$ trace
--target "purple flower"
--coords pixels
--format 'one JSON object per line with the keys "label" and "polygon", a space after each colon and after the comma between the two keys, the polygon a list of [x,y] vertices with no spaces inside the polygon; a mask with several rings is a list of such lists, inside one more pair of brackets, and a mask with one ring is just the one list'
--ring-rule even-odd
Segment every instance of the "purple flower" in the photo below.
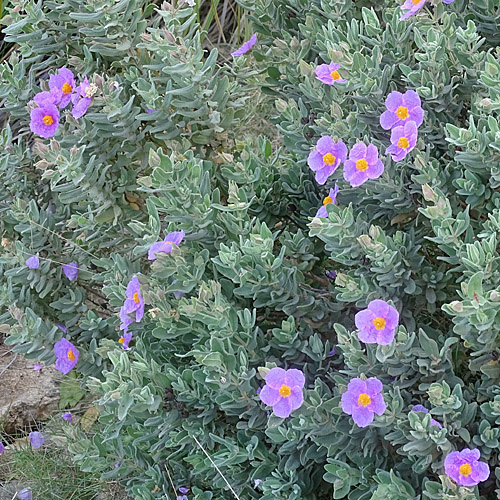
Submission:
{"label": "purple flower", "polygon": [[[173,293],[175,297],[175,298],[179,299],[186,295],[182,292],[178,291],[174,291]],[[179,280],[174,279],[172,282],[172,284],[178,283],[176,282]]]}
{"label": "purple flower", "polygon": [[[426,414],[429,413],[429,410],[422,405],[415,405],[414,407],[413,405],[412,411],[417,412],[421,412]],[[442,426],[439,422],[434,419],[431,418],[431,426],[433,425],[438,426],[441,430]]]}
{"label": "purple flower", "polygon": [[152,245],[149,250],[148,255],[148,260],[154,260],[157,258],[156,254],[161,253],[170,253],[174,245],[179,245],[182,241],[185,235],[184,231],[182,230],[168,233],[163,241],[157,242]]}
{"label": "purple flower", "polygon": [[157,111],[155,109],[147,108],[146,107],[146,112],[149,114],[151,114]]}
{"label": "purple flower", "polygon": [[375,179],[381,176],[385,168],[382,162],[378,157],[378,150],[376,146],[372,144],[366,146],[363,142],[359,142],[354,145],[349,154],[349,158],[344,165],[344,177],[353,187],[361,185],[369,179]]}
{"label": "purple flower", "polygon": [[404,4],[401,7],[401,9],[407,11],[400,17],[400,21],[406,19],[411,16],[416,14],[425,4],[427,0],[406,0]]}
{"label": "purple flower", "polygon": [[17,498],[21,500],[32,500],[32,492],[30,489],[26,488],[25,488],[17,492]]}
{"label": "purple flower", "polygon": [[119,468],[121,464],[121,461],[116,461],[118,462],[115,462],[114,466],[115,468]]}
{"label": "purple flower", "polygon": [[235,51],[230,54],[234,57],[237,57],[245,54],[246,53],[256,44],[257,40],[257,35],[255,32],[247,42],[246,42],[239,48]]}
{"label": "purple flower", "polygon": [[180,486],[179,491],[180,493],[185,494],[189,492],[189,488],[181,487]]}
{"label": "purple flower", "polygon": [[335,348],[333,348],[329,351],[329,355],[334,355],[335,353]]}
{"label": "purple flower", "polygon": [[330,136],[323,136],[318,141],[314,150],[309,155],[308,160],[308,164],[312,171],[316,172],[316,180],[320,185],[324,184],[329,176],[333,174],[338,167],[347,157],[347,146],[341,141],[335,143]]}
{"label": "purple flower", "polygon": [[73,281],[77,279],[78,273],[78,263],[73,261],[66,265],[62,265],[62,269],[67,278],[71,281]]}
{"label": "purple flower", "polygon": [[144,314],[144,309],[145,305],[144,300],[140,292],[140,284],[136,276],[133,276],[128,285],[126,291],[126,299],[123,306],[123,310],[127,315],[133,312],[137,313],[136,314],[135,321],[140,322]]}
{"label": "purple flower", "polygon": [[341,77],[338,71],[340,65],[332,62],[331,63],[318,65],[315,70],[316,77],[322,82],[329,85],[333,85],[335,81],[336,82],[345,82],[346,80]]}
{"label": "purple flower", "polygon": [[39,93],[34,96],[34,100],[39,106],[43,106],[44,104],[48,104],[56,106],[61,102],[62,96],[62,91],[55,89],[49,92],[45,91]]}
{"label": "purple flower", "polygon": [[28,268],[31,269],[38,269],[39,265],[39,258],[36,256],[32,256],[28,258],[25,263]]}
{"label": "purple flower", "polygon": [[372,423],[375,413],[379,416],[383,414],[386,409],[386,405],[381,392],[383,387],[381,382],[377,378],[371,377],[365,381],[359,378],[354,378],[349,382],[347,391],[342,394],[341,403],[343,411],[347,414],[352,416],[355,423],[360,427],[365,427]]}
{"label": "purple flower", "polygon": [[423,123],[424,112],[421,106],[421,101],[419,95],[414,90],[408,90],[403,94],[397,91],[391,92],[386,99],[385,103],[387,110],[383,112],[380,118],[380,123],[383,129],[388,130],[396,126],[400,126],[407,122],[412,121],[419,127]]}
{"label": "purple flower", "polygon": [[70,423],[74,422],[73,421],[73,418],[71,413],[67,412],[67,413],[62,414],[62,418]]}
{"label": "purple flower", "polygon": [[87,111],[90,106],[92,101],[92,97],[93,93],[90,87],[87,77],[85,77],[83,82],[75,89],[75,93],[72,95],[71,99],[73,106],[72,114],[75,119],[82,117]]}
{"label": "purple flower", "polygon": [[61,94],[61,100],[59,106],[61,109],[66,107],[69,103],[76,85],[73,73],[67,68],[64,67],[59,69],[56,75],[51,75],[49,79],[49,87],[51,91],[60,92]]}
{"label": "purple flower", "polygon": [[372,300],[366,309],[357,313],[355,317],[355,322],[356,326],[359,331],[358,338],[365,343],[376,343],[380,345],[388,345],[393,341],[395,332],[399,319],[399,315],[396,309],[383,300]]}
{"label": "purple flower", "polygon": [[293,410],[299,409],[303,402],[303,389],[305,382],[305,378],[302,372],[296,369],[285,370],[276,366],[268,372],[265,378],[266,385],[261,389],[260,398],[266,405],[273,407],[273,413],[280,418],[287,418]]}
{"label": "purple flower", "polygon": [[455,0],[443,0],[444,3],[447,4],[453,3]]}
{"label": "purple flower", "polygon": [[56,106],[46,102],[44,102],[41,106],[32,110],[30,114],[31,121],[30,122],[30,128],[32,132],[42,137],[47,138],[54,136],[59,124],[60,113]]}
{"label": "purple flower", "polygon": [[408,153],[415,147],[418,134],[418,130],[415,122],[410,121],[405,123],[404,126],[398,126],[393,128],[391,132],[391,143],[393,144],[386,149],[386,153],[390,153],[394,161],[400,161],[405,158]]}
{"label": "purple flower", "polygon": [[54,352],[57,358],[55,365],[55,367],[60,373],[67,374],[74,368],[78,361],[79,357],[79,353],[73,344],[63,337],[62,339],[55,344],[54,348]]}
{"label": "purple flower", "polygon": [[0,454],[3,454],[5,450],[5,445],[4,447],[3,443],[0,442]]}
{"label": "purple flower", "polygon": [[465,449],[461,451],[455,451],[448,454],[445,459],[444,464],[446,474],[452,478],[456,483],[462,486],[472,486],[476,485],[480,482],[487,480],[490,474],[488,463],[478,461],[480,457],[480,451],[477,449]]}
{"label": "purple flower", "polygon": [[254,482],[254,486],[256,487],[258,486],[263,482],[262,479],[255,479]]}
{"label": "purple flower", "polygon": [[323,206],[319,209],[318,210],[316,214],[316,217],[328,218],[328,214],[326,209],[326,205],[330,203],[335,204],[336,202],[336,197],[338,193],[339,189],[336,182],[334,189],[330,188],[328,196],[324,198],[323,202]]}
{"label": "purple flower", "polygon": [[35,363],[33,366],[33,370],[35,371],[39,371],[42,370],[43,366],[41,364]]}
{"label": "purple flower", "polygon": [[55,325],[59,328],[65,333],[67,332],[67,328],[63,325],[61,324],[57,324]]}
{"label": "purple flower", "polygon": [[31,445],[34,449],[38,449],[39,448],[43,445],[44,441],[44,438],[41,432],[34,431],[29,434],[29,436]]}
{"label": "purple flower", "polygon": [[337,274],[335,271],[331,270],[330,270],[325,273],[328,278],[332,280],[334,280],[336,278]]}
{"label": "purple flower", "polygon": [[[124,332],[123,336],[117,341],[120,343],[121,343],[124,350],[128,350],[129,348],[129,342],[131,341],[133,334],[128,332]],[[128,329],[128,324],[127,327]]]}

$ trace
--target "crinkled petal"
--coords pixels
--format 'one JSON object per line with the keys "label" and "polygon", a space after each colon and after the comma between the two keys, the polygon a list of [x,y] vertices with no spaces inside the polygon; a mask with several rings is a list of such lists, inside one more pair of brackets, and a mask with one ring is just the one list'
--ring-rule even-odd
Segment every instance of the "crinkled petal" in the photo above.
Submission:
{"label": "crinkled petal", "polygon": [[354,160],[346,160],[344,167],[344,179],[349,182],[351,186],[355,187],[363,184],[368,178],[368,170],[364,171],[359,170],[356,168],[356,164]]}
{"label": "crinkled petal", "polygon": [[353,408],[352,417],[355,423],[360,427],[365,427],[369,425],[373,422],[374,418],[374,412],[365,407],[358,406],[358,407]]}
{"label": "crinkled petal", "polygon": [[341,406],[343,410],[346,414],[351,415],[354,408],[358,406],[357,402],[359,395],[357,392],[351,391],[348,390],[342,394],[341,401]]}
{"label": "crinkled petal", "polygon": [[323,156],[316,150],[314,150],[309,154],[307,162],[309,167],[312,171],[317,171],[323,168],[324,168]]}
{"label": "crinkled petal", "polygon": [[276,367],[270,370],[265,377],[265,381],[267,385],[274,389],[279,390],[283,384],[285,384],[286,371],[282,368]]}
{"label": "crinkled petal", "polygon": [[418,94],[418,93],[413,90],[407,90],[403,96],[403,105],[406,107],[410,109],[417,107],[421,107],[421,100]]}
{"label": "crinkled petal", "polygon": [[343,141],[339,141],[333,146],[332,151],[338,162],[337,164],[337,161],[335,165],[337,168],[338,164],[338,163],[342,162],[346,160],[348,151],[346,146],[344,142]]}
{"label": "crinkled petal", "polygon": [[400,120],[399,119],[395,112],[389,111],[391,110],[385,110],[380,117],[380,124],[383,129],[388,130],[395,126]]}
{"label": "crinkled petal", "polygon": [[[397,91],[392,91],[387,97],[385,102],[386,108],[390,111],[395,112],[399,106],[403,105],[403,95],[401,92]],[[401,8],[405,8],[404,4]]]}
{"label": "crinkled petal", "polygon": [[430,411],[422,405],[419,404],[412,407],[411,411],[418,412],[422,412],[427,414]]}
{"label": "crinkled petal", "polygon": [[378,379],[374,377],[370,377],[365,381],[367,394],[371,397],[372,397],[376,394],[381,392],[383,388],[383,387],[382,383]]}
{"label": "crinkled petal", "polygon": [[316,214],[316,217],[328,218],[328,214],[327,211],[326,206],[321,206],[318,210]]}
{"label": "crinkled petal", "polygon": [[172,248],[172,243],[167,243],[164,241],[159,241],[161,242],[156,242],[152,244],[148,252],[148,260],[154,260],[157,258],[157,254],[159,253],[163,253],[167,254],[171,252]]}
{"label": "crinkled petal", "polygon": [[461,458],[466,462],[471,463],[480,459],[480,452],[477,448],[475,449],[463,449],[460,453]]}
{"label": "crinkled petal", "polygon": [[375,164],[379,161],[378,158],[378,150],[376,146],[372,144],[369,144],[366,149],[366,153],[365,158],[368,164],[371,166]]}
{"label": "crinkled petal", "polygon": [[384,413],[387,407],[383,398],[382,394],[377,394],[372,397],[371,398],[371,403],[369,406],[370,409],[380,416]]}
{"label": "crinkled petal", "polygon": [[176,231],[168,233],[165,238],[164,241],[166,243],[170,242],[176,245],[179,245],[183,240],[185,236],[185,232],[182,230],[178,231]]}
{"label": "crinkled petal", "polygon": [[292,387],[291,392],[291,394],[289,398],[287,398],[291,400],[292,411],[297,409],[302,405],[304,400],[303,393],[303,389],[299,387]]}
{"label": "crinkled petal", "polygon": [[91,104],[92,100],[91,98],[87,97],[82,97],[74,106],[72,112],[73,118],[77,119],[83,116],[87,111]]}
{"label": "crinkled petal", "polygon": [[367,146],[362,142],[357,142],[351,149],[349,153],[349,159],[352,160],[358,160],[366,157]]}
{"label": "crinkled petal", "polygon": [[384,166],[383,161],[379,160],[374,164],[376,165],[370,166],[370,167],[367,171],[367,177],[371,179],[375,179],[381,176],[384,171]]}
{"label": "crinkled petal", "polygon": [[300,370],[296,369],[288,369],[285,374],[285,380],[284,384],[285,384],[291,387],[296,387],[303,388],[305,383],[305,378],[303,374]]}
{"label": "crinkled petal", "polygon": [[287,397],[285,398],[281,398],[281,399],[278,403],[273,406],[273,412],[276,416],[282,418],[288,418],[292,410],[292,404],[291,397]]}
{"label": "crinkled petal", "polygon": [[328,153],[332,153],[335,146],[335,144],[331,136],[322,136],[318,141],[316,145],[316,150],[323,156]]}
{"label": "crinkled petal", "polygon": [[318,184],[322,185],[325,184],[329,176],[333,174],[336,169],[337,168],[333,165],[329,166],[326,166],[316,172],[315,178]]}
{"label": "crinkled petal", "polygon": [[376,330],[376,343],[380,345],[388,345],[392,343],[394,339],[395,334],[395,330],[387,327],[386,327],[381,330]]}
{"label": "crinkled petal", "polygon": [[490,475],[490,469],[487,463],[479,461],[475,463],[471,474],[471,478],[476,484],[480,482],[486,481]]}
{"label": "crinkled petal", "polygon": [[234,57],[237,57],[242,55],[246,53],[256,44],[257,40],[257,35],[255,32],[247,42],[246,42],[239,48],[235,51],[230,54]]}
{"label": "crinkled petal", "polygon": [[277,389],[272,389],[269,385],[265,385],[262,389],[259,395],[262,402],[269,406],[273,406],[279,402],[282,397]]}

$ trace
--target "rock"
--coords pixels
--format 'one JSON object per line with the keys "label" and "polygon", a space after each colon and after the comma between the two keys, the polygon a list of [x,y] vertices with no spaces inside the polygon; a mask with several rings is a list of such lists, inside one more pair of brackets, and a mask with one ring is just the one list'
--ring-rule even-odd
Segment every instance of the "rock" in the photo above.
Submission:
{"label": "rock", "polygon": [[9,346],[0,345],[0,420],[3,424],[4,433],[13,433],[16,429],[25,428],[31,426],[36,422],[48,419],[53,413],[57,411],[59,398],[59,390],[56,381],[61,375],[52,367],[45,367],[40,371],[33,370],[34,361],[25,359],[23,355],[10,352]]}

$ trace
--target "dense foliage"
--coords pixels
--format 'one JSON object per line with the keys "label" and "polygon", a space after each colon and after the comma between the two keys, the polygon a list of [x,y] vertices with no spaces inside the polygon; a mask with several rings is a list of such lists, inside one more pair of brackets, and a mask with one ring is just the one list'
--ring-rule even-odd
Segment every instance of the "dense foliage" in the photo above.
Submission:
{"label": "dense foliage", "polygon": [[[226,480],[241,499],[457,500],[494,499],[499,492],[500,380],[500,189],[500,13],[497,0],[430,1],[416,16],[400,21],[402,11],[394,1],[255,0],[247,4],[259,41],[250,54],[228,61],[203,47],[194,7],[141,0],[45,1],[22,0],[11,7],[4,21],[6,40],[18,45],[0,67],[0,94],[5,125],[0,137],[0,230],[0,323],[10,345],[34,360],[53,363],[55,343],[65,336],[79,349],[76,371],[98,399],[98,433],[68,425],[69,448],[81,468],[122,480],[134,498],[149,500],[172,494],[172,485],[190,488],[189,499],[234,499]],[[31,100],[63,66],[95,85],[91,107],[77,120],[65,109],[56,136],[47,140],[30,133]],[[318,185],[306,159],[319,138],[327,134],[350,148],[359,140],[377,146],[385,165],[382,176],[353,188],[343,179],[341,166],[324,185]],[[392,135],[378,123],[390,91],[417,91],[425,113],[415,148],[400,162],[384,153]],[[302,369],[306,379],[303,405],[285,420],[267,412],[257,393],[269,368]],[[360,429],[339,405],[350,379],[379,378],[387,409],[368,426]],[[394,342],[386,346],[360,342],[353,317],[376,298],[392,303],[400,315]],[[447,453],[476,447],[492,474],[476,487],[458,486],[443,470]],[[145,304],[145,317],[129,326],[134,336],[127,351],[119,344],[119,312],[132,276],[138,277]],[[279,140],[257,135],[262,118],[251,114],[259,87],[268,100]],[[170,232],[184,230],[186,239],[153,261],[147,259],[149,247]],[[315,76],[315,66],[334,61],[345,81],[326,86]],[[336,181],[340,188],[336,203],[326,205],[328,219],[314,216]],[[78,279],[69,282],[60,265],[78,262]],[[41,266],[29,270],[24,261],[38,254]],[[432,414],[410,411],[417,403],[425,406]]]}

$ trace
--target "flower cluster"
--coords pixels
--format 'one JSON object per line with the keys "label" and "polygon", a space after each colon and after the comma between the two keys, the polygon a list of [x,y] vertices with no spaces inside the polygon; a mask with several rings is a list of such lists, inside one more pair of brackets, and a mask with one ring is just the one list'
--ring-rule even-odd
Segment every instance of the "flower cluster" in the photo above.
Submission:
{"label": "flower cluster", "polygon": [[31,110],[30,117],[30,128],[32,132],[45,138],[53,137],[59,125],[60,115],[60,110],[66,108],[70,102],[73,104],[72,114],[74,118],[80,118],[86,113],[91,104],[93,96],[97,90],[94,85],[89,84],[87,77],[77,86],[73,73],[68,69],[64,67],[58,70],[57,73],[49,77],[49,87],[50,91],[44,91],[39,93],[34,96],[34,101],[38,107]]}
{"label": "flower cluster", "polygon": [[[405,0],[404,4],[401,7],[402,10],[406,12],[400,17],[400,21],[406,19],[414,15],[420,11],[424,6],[428,0]],[[452,3],[456,0],[443,0],[443,3],[448,4]]]}

